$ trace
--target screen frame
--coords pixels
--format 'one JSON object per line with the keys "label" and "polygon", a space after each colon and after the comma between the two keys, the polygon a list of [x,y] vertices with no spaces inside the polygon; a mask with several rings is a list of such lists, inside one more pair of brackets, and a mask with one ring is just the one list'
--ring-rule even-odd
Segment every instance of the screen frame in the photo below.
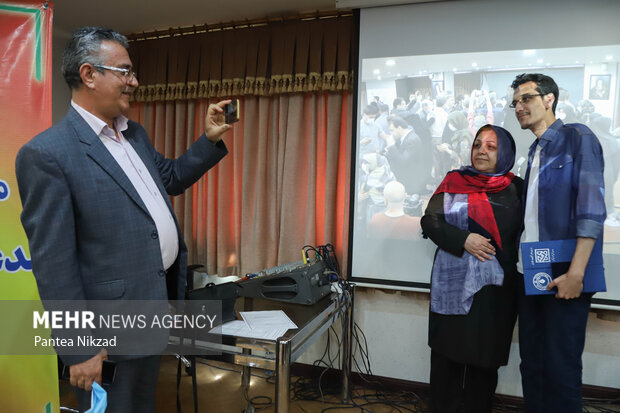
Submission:
{"label": "screen frame", "polygon": [[[362,277],[353,275],[353,253],[355,214],[355,206],[357,193],[356,184],[358,163],[357,154],[358,127],[359,121],[358,117],[360,108],[360,90],[362,83],[362,61],[364,57],[360,55],[361,35],[361,25],[362,21],[360,9],[354,9],[353,13],[355,21],[354,46],[353,56],[357,61],[357,69],[352,96],[352,128],[350,174],[348,247],[347,262],[347,278],[354,282],[378,288],[400,289],[426,292],[430,292],[430,282],[425,282],[394,280],[383,278],[376,278]],[[593,298],[594,307],[616,310],[620,310],[620,299]],[[418,7],[422,11],[434,10],[432,14],[441,10],[445,3],[429,3],[404,6],[388,6],[395,9],[401,7]],[[552,45],[544,42],[536,47],[545,48],[587,46],[589,39],[582,39],[574,44]],[[514,43],[508,42],[505,50],[518,49]],[[392,50],[388,50],[385,55],[392,55]],[[464,52],[484,51],[472,49]],[[442,50],[441,54],[448,53],[448,51]],[[565,6],[570,8],[570,3]],[[485,3],[481,0],[477,3]],[[612,30],[619,31],[618,28]],[[421,52],[417,55],[425,54]]]}

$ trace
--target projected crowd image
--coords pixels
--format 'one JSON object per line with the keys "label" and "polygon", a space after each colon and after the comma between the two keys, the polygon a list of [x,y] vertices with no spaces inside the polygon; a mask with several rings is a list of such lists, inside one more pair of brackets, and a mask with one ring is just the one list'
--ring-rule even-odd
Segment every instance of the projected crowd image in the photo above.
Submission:
{"label": "projected crowd image", "polygon": [[[433,252],[421,238],[420,220],[427,202],[448,171],[470,164],[471,145],[477,130],[485,124],[502,126],[510,131],[517,143],[517,158],[512,172],[523,178],[526,173],[528,149],[536,137],[528,130],[521,130],[511,107],[512,90],[509,86],[516,75],[523,73],[544,73],[554,78],[560,88],[556,117],[566,123],[578,122],[587,125],[598,136],[604,152],[607,219],[604,240],[609,243],[620,242],[620,189],[616,190],[620,165],[620,126],[617,103],[619,46],[596,46],[598,47],[475,53],[455,55],[419,56],[366,59],[362,61],[361,80],[359,89],[356,167],[356,194],[354,240],[354,256],[363,262],[357,267],[361,274],[381,271],[389,279],[396,279],[403,268],[392,262],[417,255],[416,266],[430,268]],[[607,252],[620,254],[609,246]]]}

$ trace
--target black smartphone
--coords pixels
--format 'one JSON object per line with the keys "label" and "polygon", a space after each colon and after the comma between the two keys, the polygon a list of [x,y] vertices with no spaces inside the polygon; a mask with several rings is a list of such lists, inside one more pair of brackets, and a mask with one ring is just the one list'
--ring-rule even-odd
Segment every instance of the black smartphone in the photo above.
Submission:
{"label": "black smartphone", "polygon": [[233,99],[229,104],[225,105],[224,109],[225,115],[225,120],[226,124],[231,124],[240,120],[240,104],[238,99]]}
{"label": "black smartphone", "polygon": [[109,385],[113,383],[115,379],[116,369],[116,362],[111,360],[104,360],[102,367],[102,385]]}
{"label": "black smartphone", "polygon": [[[102,385],[109,385],[113,383],[115,378],[116,370],[116,362],[111,360],[104,360],[102,366]],[[61,369],[61,378],[65,380],[70,380],[70,366],[65,366],[59,358],[58,360],[59,366]]]}

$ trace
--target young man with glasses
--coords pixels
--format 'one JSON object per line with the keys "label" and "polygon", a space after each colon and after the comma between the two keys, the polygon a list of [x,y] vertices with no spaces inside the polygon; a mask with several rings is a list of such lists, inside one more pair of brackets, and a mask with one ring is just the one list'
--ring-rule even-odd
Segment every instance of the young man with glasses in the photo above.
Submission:
{"label": "young man with glasses", "polygon": [[[85,27],[76,31],[65,49],[62,64],[63,75],[72,92],[71,106],[65,118],[23,145],[16,159],[16,172],[23,209],[21,219],[29,241],[33,271],[42,300],[174,300],[184,300],[186,282],[187,250],[168,196],[181,194],[228,153],[220,137],[231,127],[225,123],[222,108],[229,100],[210,105],[206,114],[205,131],[181,157],[169,160],[156,151],[143,127],[127,118],[131,96],[138,84],[128,52],[128,43],[126,37],[108,29]],[[107,411],[118,413],[154,412],[159,363],[159,355],[118,357],[114,383],[107,389]],[[90,391],[95,381],[101,384],[103,360],[109,358],[106,349],[93,346],[86,355],[60,355],[65,365],[70,366],[70,378],[82,412],[90,407]]]}
{"label": "young man with glasses", "polygon": [[[522,283],[519,307],[519,335],[522,381],[526,412],[545,413],[553,412],[572,413],[582,412],[582,357],[585,341],[586,326],[592,294],[582,293],[584,272],[596,240],[603,237],[603,223],[606,217],[604,200],[603,157],[601,145],[591,130],[583,124],[565,124],[554,117],[559,91],[555,81],[548,76],[540,74],[521,74],[513,82],[514,96],[510,104],[522,129],[529,129],[537,138],[529,148],[528,164],[523,194],[525,209],[521,243],[577,238],[577,246],[568,270],[550,283],[548,289],[558,289],[555,295],[526,296]],[[518,268],[522,272],[521,253]]]}

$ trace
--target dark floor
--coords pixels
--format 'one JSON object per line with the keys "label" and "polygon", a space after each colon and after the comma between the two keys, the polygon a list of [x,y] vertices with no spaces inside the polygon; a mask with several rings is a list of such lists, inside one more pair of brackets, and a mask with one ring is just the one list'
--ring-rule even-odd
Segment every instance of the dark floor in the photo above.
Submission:
{"label": "dark floor", "polygon": [[[354,385],[352,403],[345,405],[341,404],[339,384],[330,380],[326,375],[318,386],[318,379],[292,377],[290,413],[317,413],[325,411],[337,413],[350,412],[365,412],[376,413],[399,412],[420,413],[429,412],[426,395],[409,392],[379,391],[370,389],[382,388],[380,383],[368,383],[367,389]],[[201,360],[198,365],[197,373],[199,413],[243,413],[250,404],[255,408],[246,411],[270,413],[274,412],[273,402],[275,391],[275,382],[271,372],[253,368],[248,395],[244,395],[241,383],[241,367],[217,361]],[[161,364],[157,397],[157,413],[176,413],[176,400],[177,360],[171,356],[163,356]],[[182,377],[180,399],[184,413],[193,413],[193,403],[191,377],[184,373]],[[620,412],[620,400],[597,402],[587,400],[583,412]],[[75,399],[67,383],[63,382],[61,386],[61,406],[76,408]],[[506,413],[521,412],[519,408],[510,405],[505,401],[497,398],[494,413]]]}
{"label": "dark floor", "polygon": [[[275,392],[275,381],[271,372],[253,368],[247,399],[241,385],[241,367],[221,362],[205,360],[198,363],[197,378],[199,393],[198,398],[199,412],[209,412],[242,413],[248,405],[252,404],[256,412],[274,413],[273,401]],[[426,404],[411,393],[407,394],[382,394],[374,391],[360,389],[356,387],[353,391],[353,404],[343,405],[340,396],[340,389],[335,386],[330,386],[329,380],[324,380],[319,390],[318,380],[301,379],[297,377],[292,377],[290,413],[317,413],[326,409],[330,412],[371,412],[375,413],[400,412],[427,412]],[[176,396],[177,360],[171,356],[163,356],[161,365],[157,395],[157,413],[176,413]],[[184,413],[193,413],[193,399],[191,377],[184,373],[182,378],[180,399]],[[61,406],[77,408],[75,399],[66,382],[61,387]],[[317,397],[316,401],[296,399]],[[364,410],[353,406],[364,406]],[[321,391],[324,395],[321,402]]]}

